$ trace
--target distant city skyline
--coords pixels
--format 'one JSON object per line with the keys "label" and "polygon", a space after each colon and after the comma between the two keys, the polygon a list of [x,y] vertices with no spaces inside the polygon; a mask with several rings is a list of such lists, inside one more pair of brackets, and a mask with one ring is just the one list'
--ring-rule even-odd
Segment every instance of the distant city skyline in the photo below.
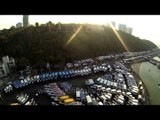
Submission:
{"label": "distant city skyline", "polygon": [[28,27],[29,25],[29,19],[28,15],[23,15],[23,27]]}
{"label": "distant city skyline", "polygon": [[[66,23],[87,23],[96,24],[107,25],[108,22],[115,22],[116,28],[117,30],[119,25],[120,24],[124,24],[128,27],[132,28],[133,29],[132,34],[133,35],[142,39],[146,39],[151,41],[158,45],[160,48],[160,30],[159,32],[160,24],[160,15],[29,15],[29,23],[33,25],[37,22],[40,24],[42,24],[46,23],[50,21],[53,23],[59,23],[57,22]],[[8,29],[13,25],[15,27],[18,22],[22,22],[23,24],[23,15],[0,15],[0,30],[4,29],[4,28]]]}

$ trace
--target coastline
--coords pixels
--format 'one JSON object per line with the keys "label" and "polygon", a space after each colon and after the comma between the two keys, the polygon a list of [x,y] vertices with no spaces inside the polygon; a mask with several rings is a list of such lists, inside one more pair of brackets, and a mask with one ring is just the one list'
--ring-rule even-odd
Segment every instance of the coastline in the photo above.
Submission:
{"label": "coastline", "polygon": [[[145,104],[143,105],[151,105],[150,96],[147,88],[141,78],[138,73],[139,73],[140,64],[143,62],[139,62],[141,63],[134,63],[130,64],[130,66],[132,72],[131,72],[135,78],[135,80],[137,81],[137,85],[141,80],[144,90]],[[134,64],[138,64],[139,68],[138,69],[134,71],[132,67],[131,66]]]}

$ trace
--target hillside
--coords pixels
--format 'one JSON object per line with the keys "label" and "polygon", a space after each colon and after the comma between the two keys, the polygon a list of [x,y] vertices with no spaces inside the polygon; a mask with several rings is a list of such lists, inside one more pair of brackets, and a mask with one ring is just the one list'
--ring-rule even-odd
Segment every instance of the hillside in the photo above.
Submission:
{"label": "hillside", "polygon": [[[40,66],[38,65],[43,65],[47,62],[55,63],[72,61],[73,60],[99,56],[100,55],[105,55],[113,53],[118,53],[126,51],[125,49],[111,28],[103,26],[91,25],[87,24],[81,26],[81,29],[69,44],[66,45],[67,42],[80,26],[80,24],[60,24],[62,23],[54,24],[49,22],[46,24],[40,25],[36,22],[35,26],[31,26],[27,28],[18,28],[12,27],[7,30],[5,29],[0,31],[0,57],[7,55],[11,56],[16,58],[17,62],[23,66],[27,64],[35,65]],[[151,42],[147,40],[142,40],[136,37],[126,33],[119,31],[117,31],[121,37],[124,42],[124,44],[128,47],[129,51],[140,51],[151,50],[158,47]]]}

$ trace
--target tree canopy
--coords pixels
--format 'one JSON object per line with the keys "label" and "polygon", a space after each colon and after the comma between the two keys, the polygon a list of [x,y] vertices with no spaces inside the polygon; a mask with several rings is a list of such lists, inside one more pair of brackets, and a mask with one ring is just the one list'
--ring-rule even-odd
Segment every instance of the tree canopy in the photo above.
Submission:
{"label": "tree canopy", "polygon": [[[40,66],[47,62],[54,63],[69,62],[75,60],[93,57],[115,53],[125,52],[126,50],[116,35],[110,27],[97,25],[83,24],[84,25],[78,24],[64,24],[60,23],[54,24],[51,21],[46,24],[39,25],[38,21],[34,26],[30,26],[26,28],[18,28],[12,27],[9,29],[5,29],[0,31],[0,57],[7,55],[14,57],[17,61],[17,62],[25,65],[29,64],[30,65],[35,65]],[[140,51],[151,50],[158,47],[151,42],[147,40],[142,40],[132,35],[125,33],[121,31],[117,31],[126,46],[128,47],[129,51]],[[72,38],[69,44],[65,44]]]}

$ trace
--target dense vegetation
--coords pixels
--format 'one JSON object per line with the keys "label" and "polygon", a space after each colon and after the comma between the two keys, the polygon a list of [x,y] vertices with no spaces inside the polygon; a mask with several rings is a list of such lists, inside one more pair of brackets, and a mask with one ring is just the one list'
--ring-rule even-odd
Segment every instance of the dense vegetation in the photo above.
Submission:
{"label": "dense vegetation", "polygon": [[[33,25],[26,28],[18,28],[12,27],[9,29],[4,29],[0,31],[0,57],[7,55],[14,57],[17,61],[20,67],[22,67],[28,64],[38,66],[44,65],[46,62],[55,63],[68,62],[74,60],[81,59],[114,53],[118,53],[126,51],[125,49],[113,31],[110,27],[93,25],[86,24],[81,26],[82,28],[68,45],[66,45],[67,42],[80,26],[80,24],[63,24],[59,23],[54,25],[51,21],[46,24],[40,25],[37,22],[34,27]],[[142,40],[136,37],[126,33],[119,31],[117,31],[130,51],[139,51],[150,50],[156,48],[157,46],[151,42],[147,40]]]}

